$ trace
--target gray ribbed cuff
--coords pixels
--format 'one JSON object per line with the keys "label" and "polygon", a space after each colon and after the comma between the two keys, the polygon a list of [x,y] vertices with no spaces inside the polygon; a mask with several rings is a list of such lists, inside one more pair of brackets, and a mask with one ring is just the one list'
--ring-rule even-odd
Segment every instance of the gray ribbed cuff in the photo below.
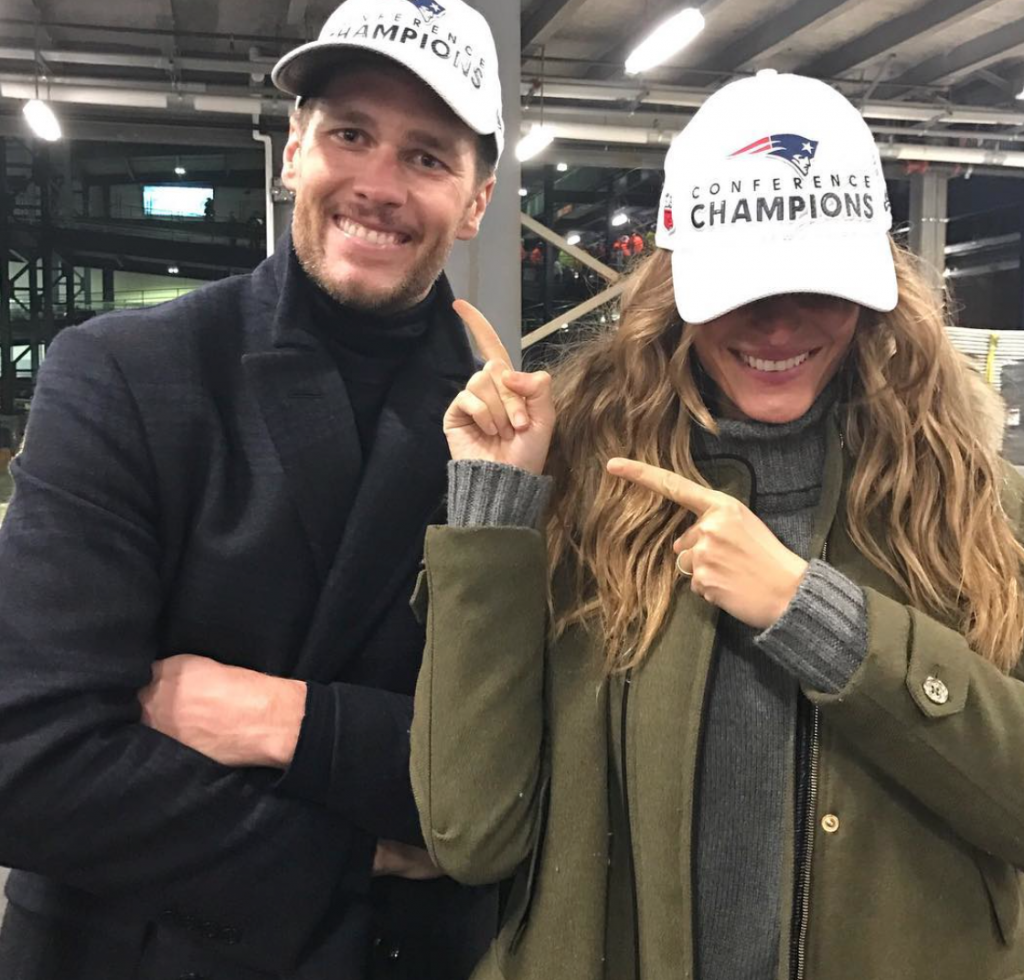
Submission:
{"label": "gray ribbed cuff", "polygon": [[480,460],[459,460],[448,463],[448,522],[450,526],[502,526],[540,529],[544,519],[553,481],[550,477],[535,475],[517,467]]}
{"label": "gray ribbed cuff", "polygon": [[861,588],[835,569],[820,560],[813,559],[793,599],[780,619],[755,639],[756,645],[805,685],[823,693],[837,694],[844,688],[867,655],[867,620],[866,599]]}

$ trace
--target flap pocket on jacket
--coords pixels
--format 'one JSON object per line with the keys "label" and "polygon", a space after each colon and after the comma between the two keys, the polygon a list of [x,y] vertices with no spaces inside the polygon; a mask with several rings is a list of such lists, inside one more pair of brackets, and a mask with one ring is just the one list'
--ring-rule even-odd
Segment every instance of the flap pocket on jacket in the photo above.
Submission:
{"label": "flap pocket on jacket", "polygon": [[979,852],[977,856],[977,863],[984,879],[991,903],[994,915],[1004,943],[1010,945],[1015,940],[1022,921],[1022,901],[1019,872],[1011,865],[1001,859]]}

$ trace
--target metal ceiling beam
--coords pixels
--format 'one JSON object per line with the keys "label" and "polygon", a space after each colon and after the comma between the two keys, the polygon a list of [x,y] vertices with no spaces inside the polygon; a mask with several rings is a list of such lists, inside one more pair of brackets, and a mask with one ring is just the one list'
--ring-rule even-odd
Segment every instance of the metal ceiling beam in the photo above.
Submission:
{"label": "metal ceiling beam", "polygon": [[[783,10],[775,16],[749,29],[736,40],[730,41],[721,49],[693,67],[701,70],[726,72],[735,70],[756,59],[767,56],[785,44],[796,34],[833,17],[856,4],[860,0],[799,0],[794,5]],[[686,77],[687,72],[683,71],[679,77]]]}
{"label": "metal ceiling beam", "polygon": [[528,46],[546,44],[579,10],[587,0],[539,0],[532,12],[523,16],[521,24],[521,45],[524,51]]}
{"label": "metal ceiling beam", "polygon": [[[586,74],[586,79],[604,80],[623,75],[626,59],[636,46],[647,37],[660,21],[675,11],[679,5],[675,0],[658,0],[650,10],[645,8],[641,29],[628,35],[625,40],[614,45],[593,60],[603,65],[590,69]],[[706,17],[727,0],[706,0],[698,5],[701,13]]]}
{"label": "metal ceiling beam", "polygon": [[[40,51],[40,55],[51,64],[136,68],[148,71],[170,72],[172,68],[171,56],[144,53],[128,54],[119,51],[85,50],[60,50],[51,48]],[[261,56],[242,59],[185,56],[175,59],[176,66],[183,70],[246,75],[269,72],[277,59]],[[31,47],[0,45],[0,60],[27,61],[32,63],[35,59],[35,51]],[[167,34],[154,34],[159,38],[166,38]]]}
{"label": "metal ceiling beam", "polygon": [[[156,145],[177,146],[248,148],[252,146],[251,126],[237,131],[223,125],[214,127],[178,126],[161,123],[144,124],[130,121],[118,122],[68,117],[62,112],[61,122],[66,138],[75,141],[94,141],[104,143],[143,143]],[[0,115],[0,137],[11,138],[25,137],[27,133],[23,117],[19,114],[8,116]]]}
{"label": "metal ceiling beam", "polygon": [[937,31],[948,27],[998,4],[1003,0],[928,0],[914,9],[898,17],[882,22],[866,33],[800,66],[799,73],[825,78],[836,77],[890,52],[910,40],[920,40]]}
{"label": "metal ceiling beam", "polygon": [[951,81],[957,76],[980,69],[1003,58],[1013,49],[1024,45],[1024,19],[996,29],[966,42],[950,51],[936,55],[906,72],[894,81],[906,85],[922,85]]}

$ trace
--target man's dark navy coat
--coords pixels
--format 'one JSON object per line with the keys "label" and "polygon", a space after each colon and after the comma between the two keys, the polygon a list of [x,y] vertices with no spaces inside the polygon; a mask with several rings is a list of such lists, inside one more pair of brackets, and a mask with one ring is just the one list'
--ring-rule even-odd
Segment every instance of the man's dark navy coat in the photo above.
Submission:
{"label": "man's dark navy coat", "polygon": [[[228,980],[275,975],[346,980],[368,976],[367,958],[385,962],[373,975],[459,980],[485,948],[494,922],[490,895],[442,882],[370,879],[375,840],[420,841],[408,776],[409,727],[423,635],[409,608],[425,528],[443,499],[447,451],[441,427],[444,410],[475,368],[444,280],[434,324],[393,385],[365,464],[342,379],[331,357],[308,331],[300,274],[287,241],[251,275],[224,280],[157,309],[108,315],[58,335],[41,371],[23,451],[12,466],[17,488],[0,535],[0,863],[27,870],[12,874],[7,893],[16,910],[0,944],[0,975],[6,980],[169,980],[187,976]],[[314,683],[316,725],[305,725],[293,772],[226,768],[139,723],[138,690],[148,683],[154,659],[183,652]]]}

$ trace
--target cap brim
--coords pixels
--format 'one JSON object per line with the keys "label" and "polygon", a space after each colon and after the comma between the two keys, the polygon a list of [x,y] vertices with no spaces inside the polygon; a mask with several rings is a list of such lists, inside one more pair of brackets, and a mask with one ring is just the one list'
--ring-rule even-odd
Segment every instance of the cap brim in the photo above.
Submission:
{"label": "cap brim", "polygon": [[479,121],[468,118],[453,105],[447,95],[428,79],[413,70],[408,64],[374,47],[350,40],[317,40],[298,47],[281,58],[272,71],[271,78],[274,85],[287,94],[300,98],[307,97],[314,93],[321,79],[332,69],[344,65],[346,58],[354,58],[366,53],[393,63],[412,73],[437,95],[470,129],[482,136],[493,135],[500,140],[500,136],[493,127],[489,130],[480,128]]}
{"label": "cap brim", "polygon": [[678,310],[684,321],[700,325],[755,301],[780,294],[804,292],[839,297],[880,312],[891,312],[898,303],[898,289],[890,242],[886,233],[874,231],[867,234],[823,235],[808,233],[775,242],[753,239],[748,243],[732,241],[726,247],[675,248],[672,258],[673,283]]}

